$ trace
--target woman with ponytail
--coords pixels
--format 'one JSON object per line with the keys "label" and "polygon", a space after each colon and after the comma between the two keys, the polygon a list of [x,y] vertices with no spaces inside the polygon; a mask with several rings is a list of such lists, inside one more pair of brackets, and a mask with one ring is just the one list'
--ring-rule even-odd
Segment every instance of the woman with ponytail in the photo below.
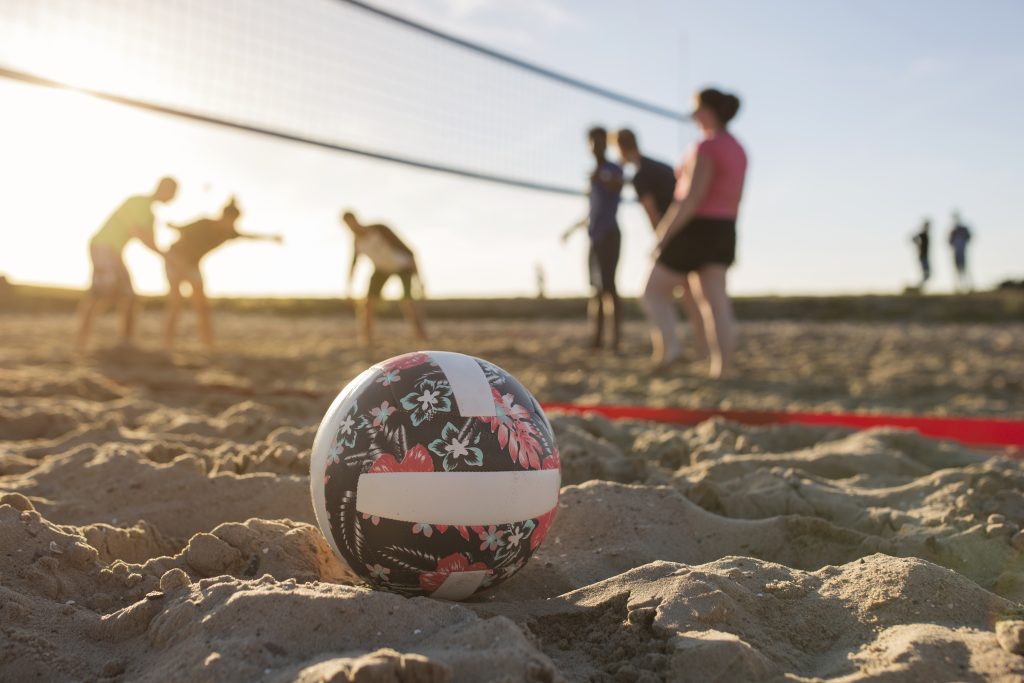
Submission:
{"label": "woman with ponytail", "polygon": [[726,286],[726,272],[735,259],[736,221],[748,161],[743,148],[726,128],[739,109],[739,98],[715,89],[705,89],[696,94],[693,118],[700,128],[702,140],[687,153],[677,170],[677,183],[673,203],[658,225],[654,264],[648,279],[642,300],[652,327],[654,359],[659,369],[665,368],[681,357],[682,351],[676,330],[677,324],[674,297],[675,289],[689,285],[703,320],[709,356],[711,377],[719,378],[730,374],[737,338],[736,324]]}

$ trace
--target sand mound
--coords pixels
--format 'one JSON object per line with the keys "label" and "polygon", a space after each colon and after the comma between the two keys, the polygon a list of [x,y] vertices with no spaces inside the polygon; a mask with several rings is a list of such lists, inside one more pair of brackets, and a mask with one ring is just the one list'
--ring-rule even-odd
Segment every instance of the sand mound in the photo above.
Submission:
{"label": "sand mound", "polygon": [[[1017,608],[954,573],[921,560],[873,555],[839,567],[829,566],[810,573],[752,559],[731,557],[696,566],[665,562],[651,563],[536,606],[518,606],[514,614],[536,612],[528,627],[543,635],[544,651],[564,670],[572,671],[576,680],[615,676],[622,680],[750,681],[824,679],[850,681],[882,676],[887,680],[960,680],[969,670],[971,679],[1018,680],[1024,673],[1024,660],[1002,648],[991,625],[1001,615],[1012,615]],[[476,609],[485,614],[502,613],[501,604]]]}
{"label": "sand mound", "polygon": [[[339,322],[226,316],[220,322],[226,349],[213,354],[165,353],[143,349],[73,356],[66,347],[65,320],[27,317],[0,327],[0,345],[11,368],[0,375],[0,679],[167,681],[597,681],[1022,680],[1024,672],[1024,538],[1024,470],[1013,460],[892,429],[864,432],[795,426],[751,428],[716,419],[689,428],[552,415],[565,474],[558,519],[531,563],[498,590],[466,605],[397,597],[356,586],[313,523],[307,475],[312,434],[336,391],[368,363],[407,349],[388,322],[374,356],[353,349]],[[913,411],[995,413],[1021,406],[1019,388],[1005,377],[1021,364],[1020,344],[972,327],[913,328],[776,324],[745,327],[744,380],[712,385],[693,373],[653,378],[646,374],[637,334],[622,358],[584,353],[582,328],[480,323],[447,325],[437,346],[483,355],[514,372],[543,399],[760,408],[865,406]],[[922,350],[918,363],[902,362],[911,348]]]}
{"label": "sand mound", "polygon": [[748,555],[803,568],[817,568],[830,563],[838,564],[879,551],[878,541],[863,534],[835,527],[824,521],[805,517],[780,517],[763,520],[731,520],[709,513],[669,487],[634,486],[595,481],[563,488],[557,525],[520,575],[501,590],[498,598],[549,596],[572,590],[657,559],[698,564],[727,555]]}
{"label": "sand mound", "polygon": [[142,519],[166,535],[185,538],[220,522],[245,520],[253,517],[278,518],[313,521],[313,514],[308,491],[308,477],[255,474],[241,476],[230,473],[208,473],[205,460],[184,454],[165,464],[154,463],[138,453],[113,444],[102,446],[82,446],[65,455],[46,457],[34,470],[0,481],[0,489],[16,490],[32,499],[37,508],[54,521],[65,524],[87,524],[95,522],[134,524]]}
{"label": "sand mound", "polygon": [[[481,619],[462,606],[426,599],[411,600],[338,583],[348,577],[315,528],[301,524],[252,520],[244,524],[224,524],[209,533],[195,534],[180,555],[152,559],[143,564],[104,562],[85,536],[47,522],[20,495],[8,494],[0,505],[0,588],[5,646],[0,652],[0,671],[5,679],[79,680],[123,675],[131,680],[246,681],[269,676],[269,680],[321,680],[320,676],[338,675],[347,680],[449,681],[454,680],[556,680],[557,673],[550,661],[533,646],[519,627],[506,618]],[[383,641],[408,653],[378,649]]]}
{"label": "sand mound", "polygon": [[[967,671],[994,681],[1024,675],[1024,659],[1010,651],[1022,646],[1018,606],[988,592],[959,574],[921,560],[875,555],[809,572],[746,557],[728,557],[705,563],[653,562],[612,575],[616,560],[578,564],[586,551],[557,543],[570,552],[537,557],[509,587],[481,602],[459,605],[426,599],[409,599],[342,584],[349,578],[315,528],[304,524],[258,520],[226,524],[192,537],[180,553],[136,563],[104,559],[89,541],[97,528],[59,527],[42,518],[21,495],[8,493],[0,503],[0,586],[4,634],[10,645],[0,657],[0,672],[16,681],[36,676],[51,680],[122,676],[131,680],[329,680],[489,681],[620,680],[781,680],[784,674],[856,681],[883,672],[900,680],[949,680]],[[580,491],[597,493],[611,510],[619,507],[613,497],[641,487],[594,483],[566,489],[567,511]],[[558,596],[538,573],[583,585]],[[691,542],[690,555],[718,555],[713,537]],[[657,490],[682,502],[677,512],[712,518],[670,489]],[[559,533],[577,536],[570,512]],[[653,545],[648,538],[630,547],[636,561],[638,548]],[[609,574],[595,583],[590,576]]]}

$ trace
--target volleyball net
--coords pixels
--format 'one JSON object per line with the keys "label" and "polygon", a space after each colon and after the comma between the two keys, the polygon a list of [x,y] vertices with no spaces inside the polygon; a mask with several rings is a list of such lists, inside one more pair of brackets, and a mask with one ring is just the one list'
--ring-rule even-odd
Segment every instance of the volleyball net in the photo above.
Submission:
{"label": "volleyball net", "polygon": [[549,192],[579,194],[583,188],[580,165],[583,132],[597,121],[633,127],[657,147],[675,148],[685,116],[678,111],[509,55],[369,4],[352,0],[235,0],[227,3],[202,0],[7,0],[0,4],[0,76],[43,86],[69,88],[129,106],[419,168]]}

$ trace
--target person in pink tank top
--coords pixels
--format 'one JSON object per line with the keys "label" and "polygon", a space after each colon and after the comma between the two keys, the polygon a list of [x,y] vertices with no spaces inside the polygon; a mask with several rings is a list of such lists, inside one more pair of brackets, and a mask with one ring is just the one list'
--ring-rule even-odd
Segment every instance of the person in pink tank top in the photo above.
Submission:
{"label": "person in pink tank top", "polygon": [[708,357],[710,377],[719,378],[730,374],[737,338],[736,323],[726,288],[726,272],[735,260],[736,223],[747,167],[747,157],[743,148],[726,128],[739,109],[739,98],[715,89],[704,89],[697,94],[693,116],[703,138],[685,156],[678,168],[674,202],[658,224],[655,260],[641,299],[650,322],[656,368],[665,369],[682,357],[683,353],[676,330],[678,324],[674,296],[677,288],[695,300],[701,315],[693,321],[698,355]]}

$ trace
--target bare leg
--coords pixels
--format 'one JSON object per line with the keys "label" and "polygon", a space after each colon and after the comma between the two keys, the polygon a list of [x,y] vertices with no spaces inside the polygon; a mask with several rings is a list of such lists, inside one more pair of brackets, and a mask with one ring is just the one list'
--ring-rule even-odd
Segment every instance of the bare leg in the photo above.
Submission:
{"label": "bare leg", "polygon": [[688,281],[685,277],[682,282],[682,304],[687,317],[692,327],[696,352],[698,360],[706,360],[709,356],[709,351],[706,332],[701,314]]}
{"label": "bare leg", "polygon": [[588,315],[592,321],[593,329],[593,335],[591,348],[598,349],[603,346],[604,318],[603,295],[598,291],[590,301],[588,307]]}
{"label": "bare leg", "polygon": [[612,338],[611,349],[617,354],[620,350],[622,321],[622,312],[621,299],[615,291],[604,294],[603,301],[604,308],[609,309],[609,313],[612,321]]}
{"label": "bare leg", "polygon": [[368,295],[363,303],[361,313],[361,320],[362,326],[361,335],[363,344],[367,345],[371,344],[374,336],[375,320],[375,314],[378,298]]}
{"label": "bare leg", "polygon": [[192,302],[197,318],[197,322],[200,338],[207,350],[212,350],[214,345],[213,331],[208,301],[205,295],[204,286],[201,277],[197,278],[189,278],[189,282],[192,289]]}
{"label": "bare leg", "polygon": [[418,302],[410,298],[406,298],[401,301],[401,305],[403,313],[412,326],[414,334],[419,341],[424,342],[428,340],[428,336],[425,329],[422,313]]}
{"label": "bare leg", "polygon": [[656,262],[651,271],[641,300],[651,326],[651,337],[653,350],[652,359],[656,364],[664,366],[678,358],[682,353],[676,330],[678,322],[674,300],[674,289],[684,281],[685,277]]}
{"label": "bare leg", "polygon": [[710,350],[710,364],[709,373],[712,378],[720,378],[731,373],[733,358],[737,341],[737,330],[730,300],[726,290],[726,266],[717,264],[708,264],[690,276],[690,282],[703,318]]}
{"label": "bare leg", "polygon": [[122,344],[131,344],[134,333],[136,308],[136,297],[133,291],[123,295],[119,305],[122,317],[120,340]]}
{"label": "bare leg", "polygon": [[77,315],[78,321],[78,328],[76,340],[76,347],[79,351],[83,351],[87,346],[91,331],[94,319],[98,312],[97,308],[99,302],[96,296],[90,291],[85,294],[78,307]]}
{"label": "bare leg", "polygon": [[173,348],[175,341],[178,320],[179,320],[182,303],[182,298],[180,290],[181,280],[175,279],[170,282],[170,287],[167,299],[167,312],[165,326],[165,334],[164,339],[165,347],[169,350]]}

